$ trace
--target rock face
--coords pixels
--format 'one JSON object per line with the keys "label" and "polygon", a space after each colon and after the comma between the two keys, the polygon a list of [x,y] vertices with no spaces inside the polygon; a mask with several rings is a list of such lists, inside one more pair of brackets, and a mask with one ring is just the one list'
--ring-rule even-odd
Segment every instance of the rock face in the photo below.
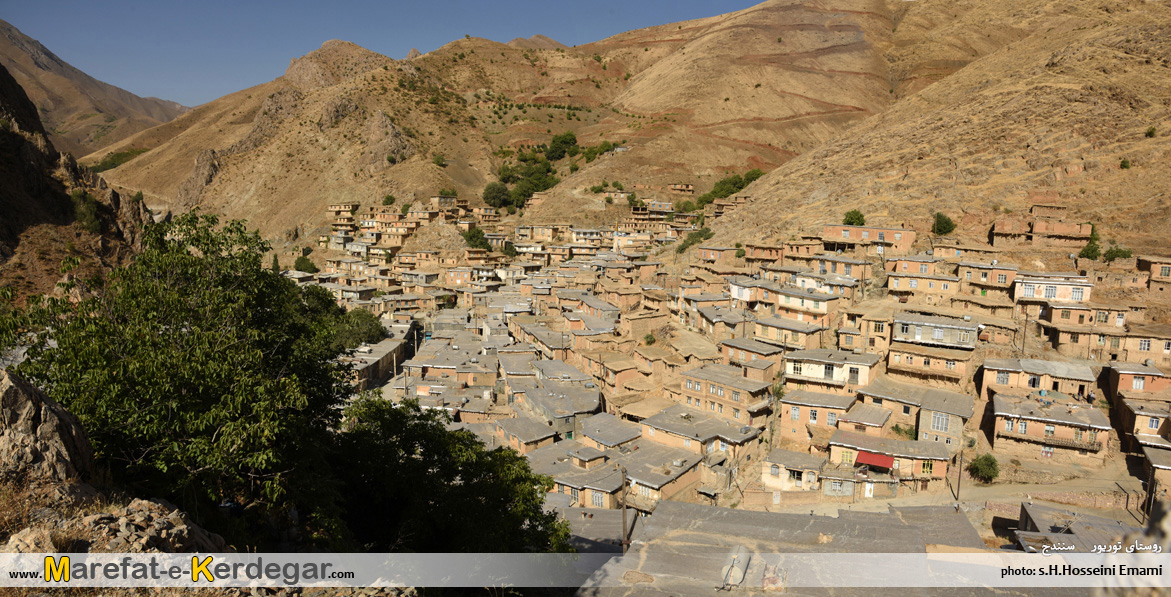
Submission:
{"label": "rock face", "polygon": [[13,374],[0,371],[0,477],[22,477],[54,482],[85,480],[92,474],[94,465],[93,451],[78,419],[42,392]]}

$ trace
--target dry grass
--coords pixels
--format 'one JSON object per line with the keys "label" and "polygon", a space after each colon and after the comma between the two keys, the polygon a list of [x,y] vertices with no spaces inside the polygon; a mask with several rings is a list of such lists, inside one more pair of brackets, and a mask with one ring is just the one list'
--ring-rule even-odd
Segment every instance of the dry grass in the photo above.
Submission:
{"label": "dry grass", "polygon": [[36,505],[35,495],[24,478],[0,481],[0,544],[6,543],[10,537],[28,526],[31,519],[31,514]]}

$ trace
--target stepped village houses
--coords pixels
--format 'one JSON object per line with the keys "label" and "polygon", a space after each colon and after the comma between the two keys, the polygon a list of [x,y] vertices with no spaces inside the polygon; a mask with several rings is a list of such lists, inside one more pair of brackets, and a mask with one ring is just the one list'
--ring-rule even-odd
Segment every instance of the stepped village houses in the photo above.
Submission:
{"label": "stepped village houses", "polygon": [[[768,510],[799,502],[848,503],[937,492],[947,501],[962,458],[988,453],[1002,460],[1095,470],[1126,454],[1142,460],[1149,495],[1164,498],[1171,484],[1171,324],[1153,319],[1151,307],[1171,301],[1171,256],[1147,255],[1105,263],[1068,257],[1089,239],[1090,229],[1053,204],[1035,204],[1026,214],[998,219],[986,230],[957,230],[955,238],[931,235],[929,222],[889,222],[871,226],[827,225],[777,242],[727,246],[698,244],[679,255],[672,248],[696,228],[694,218],[674,213],[675,203],[696,192],[689,182],[654,191],[639,187],[646,199],[615,227],[580,228],[568,223],[504,224],[500,212],[457,197],[436,196],[405,211],[346,202],[328,206],[332,233],[318,239],[324,267],[320,273],[284,272],[299,283],[324,286],[346,309],[365,309],[382,318],[390,334],[384,342],[355,351],[355,383],[392,401],[412,400],[450,414],[450,427],[473,433],[489,446],[516,450],[553,481],[550,499],[566,507],[654,512],[668,501]],[[492,248],[411,247],[414,234],[441,223],[482,229]],[[707,221],[741,208],[748,197],[732,197],[705,206]]]}

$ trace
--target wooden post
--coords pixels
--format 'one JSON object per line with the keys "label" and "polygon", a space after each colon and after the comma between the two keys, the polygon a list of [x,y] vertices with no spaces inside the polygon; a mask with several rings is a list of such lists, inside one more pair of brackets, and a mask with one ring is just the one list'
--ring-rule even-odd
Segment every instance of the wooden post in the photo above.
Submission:
{"label": "wooden post", "polygon": [[622,475],[622,482],[620,490],[622,516],[621,543],[622,553],[625,554],[628,548],[627,531],[628,527],[627,522],[626,495],[627,471],[624,466],[619,465]]}

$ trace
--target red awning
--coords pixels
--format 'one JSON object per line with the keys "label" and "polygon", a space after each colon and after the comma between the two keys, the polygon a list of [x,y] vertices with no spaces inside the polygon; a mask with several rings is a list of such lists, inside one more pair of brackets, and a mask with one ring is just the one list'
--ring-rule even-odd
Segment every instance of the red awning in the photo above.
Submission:
{"label": "red awning", "polygon": [[894,458],[889,456],[861,451],[860,450],[854,463],[858,465],[870,465],[888,469],[892,469],[894,465]]}

